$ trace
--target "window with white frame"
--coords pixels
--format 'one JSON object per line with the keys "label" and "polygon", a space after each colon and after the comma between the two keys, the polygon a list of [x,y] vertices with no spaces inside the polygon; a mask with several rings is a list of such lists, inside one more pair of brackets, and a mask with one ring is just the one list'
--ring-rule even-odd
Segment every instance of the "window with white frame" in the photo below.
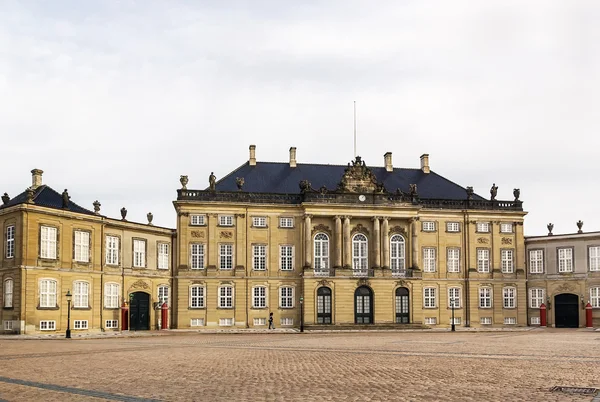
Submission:
{"label": "window with white frame", "polygon": [[393,271],[405,271],[405,240],[400,234],[396,234],[390,237],[390,266]]}
{"label": "window with white frame", "polygon": [[220,215],[219,218],[219,226],[233,226],[233,216],[231,215]]}
{"label": "window with white frame", "polygon": [[435,317],[425,317],[425,324],[428,325],[436,325],[437,323],[437,318]]}
{"label": "window with white frame", "polygon": [[456,310],[456,308],[461,308],[461,289],[458,287],[452,287],[448,288],[448,305],[451,309],[453,306]]}
{"label": "window with white frame", "polygon": [[75,281],[73,284],[73,308],[89,308],[89,283],[81,281]]}
{"label": "window with white frame", "polygon": [[267,227],[267,221],[266,217],[253,217],[252,223],[253,221],[253,227]]}
{"label": "window with white frame", "polygon": [[293,218],[289,217],[281,217],[279,223],[280,221],[280,227],[283,228],[293,228],[294,226],[294,222]]}
{"label": "window with white frame", "polygon": [[198,243],[192,243],[190,246],[190,260],[191,269],[204,269],[205,256],[204,253],[204,244]]}
{"label": "window with white frame", "polygon": [[3,323],[3,329],[6,331],[12,331],[13,329],[13,321],[11,320],[4,320]]}
{"label": "window with white frame", "polygon": [[190,308],[205,308],[205,287],[197,285],[190,287]]}
{"label": "window with white frame", "polygon": [[543,256],[543,250],[530,250],[529,253],[529,265],[530,273],[543,273],[544,271]]}
{"label": "window with white frame", "polygon": [[81,330],[88,329],[88,320],[74,320],[74,329],[77,330]]}
{"label": "window with white frame", "polygon": [[219,321],[219,326],[233,326],[234,322],[233,318],[220,318]]}
{"label": "window with white frame", "polygon": [[503,233],[513,233],[513,224],[511,223],[501,223],[500,226],[500,232]]}
{"label": "window with white frame", "polygon": [[120,287],[118,283],[105,283],[104,300],[105,308],[119,308],[119,291]]}
{"label": "window with white frame", "polygon": [[169,267],[169,244],[167,243],[159,243],[157,244],[158,248],[158,257],[157,268],[160,269],[168,269]]}
{"label": "window with white frame", "polygon": [[280,319],[280,325],[283,326],[293,326],[293,318],[289,317],[285,317]]}
{"label": "window with white frame", "polygon": [[592,287],[594,288],[590,288],[590,303],[593,308],[600,308],[600,287]]}
{"label": "window with white frame", "polygon": [[460,230],[460,224],[457,222],[447,222],[446,224],[446,228],[447,232],[459,232]]}
{"label": "window with white frame", "polygon": [[139,239],[133,239],[133,253],[134,251],[133,266],[136,267],[146,267],[146,241]]}
{"label": "window with white frame", "polygon": [[106,265],[119,265],[119,237],[113,236],[106,236]]}
{"label": "window with white frame", "polygon": [[280,248],[280,266],[281,270],[285,270],[289,271],[293,270],[294,248],[292,245],[281,245]]}
{"label": "window with white frame", "polygon": [[422,224],[422,230],[425,231],[431,232],[436,230],[436,226],[434,221],[423,221]]}
{"label": "window with white frame", "polygon": [[329,237],[324,233],[317,233],[314,238],[314,266],[316,270],[325,270],[329,269]]}
{"label": "window with white frame", "polygon": [[252,245],[253,253],[253,269],[262,271],[266,270],[266,249],[267,249],[266,245]]}
{"label": "window with white frame", "polygon": [[531,317],[530,318],[530,324],[533,325],[540,325],[540,317],[538,316],[533,316]]}
{"label": "window with white frame", "polygon": [[461,323],[461,317],[454,317],[454,319],[450,318],[449,321],[450,324],[460,325]]}
{"label": "window with white frame", "polygon": [[190,322],[190,326],[193,327],[204,326],[204,319],[202,318],[192,318]]}
{"label": "window with white frame", "polygon": [[502,249],[501,252],[501,267],[502,273],[513,273],[514,269],[514,262],[513,257],[514,253],[512,249]]}
{"label": "window with white frame", "polygon": [[47,279],[43,279],[39,281],[40,290],[40,307],[45,308],[53,308],[57,307],[57,283],[55,280]]}
{"label": "window with white frame", "polygon": [[486,273],[490,271],[490,268],[489,249],[484,249],[481,248],[477,249],[477,268],[478,272],[482,273]]}
{"label": "window with white frame", "polygon": [[506,308],[515,308],[516,306],[516,288],[512,287],[504,287],[503,290],[503,307]]}
{"label": "window with white frame", "polygon": [[507,325],[516,325],[517,322],[516,317],[505,317],[504,320],[504,324]]}
{"label": "window with white frame", "polygon": [[233,308],[233,287],[231,286],[221,286],[219,289],[219,300],[218,307],[221,308]]}
{"label": "window with white frame", "polygon": [[434,308],[437,306],[436,299],[436,288],[428,287],[427,287],[423,289],[424,295],[424,307],[427,308]]}
{"label": "window with white frame", "polygon": [[491,308],[492,306],[492,289],[488,287],[482,287],[484,288],[479,288],[479,308]]}
{"label": "window with white frame", "polygon": [[476,231],[479,232],[483,233],[487,233],[490,231],[489,228],[489,223],[487,222],[477,222],[476,225]]}
{"label": "window with white frame", "polygon": [[106,320],[105,323],[105,328],[108,329],[118,329],[119,327],[118,320]]}
{"label": "window with white frame", "polygon": [[233,268],[233,244],[219,244],[220,269],[227,270]]}
{"label": "window with white frame", "polygon": [[456,273],[460,272],[460,248],[453,247],[447,249],[447,272]]}
{"label": "window with white frame", "polygon": [[368,267],[368,244],[367,237],[363,234],[359,233],[354,235],[352,239],[353,259],[353,270],[362,272],[367,271]]}
{"label": "window with white frame", "polygon": [[41,226],[40,231],[40,257],[44,259],[57,259],[57,228],[53,227],[45,226]]}
{"label": "window with white frame", "polygon": [[558,248],[558,269],[560,273],[571,272],[573,271],[573,248]]}
{"label": "window with white frame", "polygon": [[169,287],[166,285],[159,285],[157,290],[158,296],[158,301],[161,305],[165,303],[169,304]]}
{"label": "window with white frame", "polygon": [[294,306],[294,287],[284,286],[280,288],[280,307],[283,308],[293,308]]}
{"label": "window with white frame", "polygon": [[193,214],[195,215],[190,215],[190,225],[195,226],[202,226],[206,224],[205,221],[205,215],[201,215]]}
{"label": "window with white frame", "polygon": [[252,304],[253,308],[265,308],[267,307],[266,298],[266,287],[264,286],[257,286],[253,287],[253,302]]}
{"label": "window with white frame", "polygon": [[15,227],[16,226],[12,225],[6,227],[6,231],[5,235],[6,237],[5,246],[6,244],[5,251],[5,256],[7,259],[14,258],[15,244]]}
{"label": "window with white frame", "polygon": [[13,306],[13,290],[14,284],[13,279],[6,279],[4,282],[4,307],[7,308],[12,308]]}
{"label": "window with white frame", "polygon": [[40,321],[40,330],[43,331],[52,331],[56,330],[56,322],[53,320],[44,320]]}
{"label": "window with white frame", "polygon": [[492,318],[490,317],[481,317],[480,320],[480,324],[485,325],[491,325],[492,323]]}
{"label": "window with white frame", "polygon": [[436,249],[433,247],[427,247],[423,248],[423,271],[426,272],[435,272],[436,270]]}
{"label": "window with white frame", "polygon": [[544,303],[545,297],[545,290],[541,288],[531,288],[530,290],[529,288],[530,302],[530,307],[533,308],[540,308],[541,304]]}
{"label": "window with white frame", "polygon": [[90,233],[83,231],[74,231],[74,260],[78,262],[89,262],[89,258],[90,252],[89,253],[90,243]]}
{"label": "window with white frame", "polygon": [[600,246],[591,246],[588,248],[589,260],[589,270],[592,271],[600,271]]}
{"label": "window with white frame", "polygon": [[253,325],[256,326],[265,326],[266,324],[266,318],[262,317],[264,318],[254,318],[253,321]]}

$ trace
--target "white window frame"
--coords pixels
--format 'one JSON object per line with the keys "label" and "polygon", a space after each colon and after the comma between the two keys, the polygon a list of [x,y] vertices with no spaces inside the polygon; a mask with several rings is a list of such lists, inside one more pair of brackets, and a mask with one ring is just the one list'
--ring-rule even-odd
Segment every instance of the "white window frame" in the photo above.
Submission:
{"label": "white window frame", "polygon": [[195,327],[204,326],[204,318],[191,318],[190,321],[190,325],[191,327]]}
{"label": "white window frame", "polygon": [[41,226],[40,231],[40,258],[45,259],[57,259],[57,246],[58,230],[56,227],[46,226]]}
{"label": "white window frame", "polygon": [[425,317],[425,325],[437,325],[437,317]]}
{"label": "white window frame", "polygon": [[294,319],[291,317],[283,317],[281,318],[280,319],[280,326],[293,326],[294,324]]}
{"label": "white window frame", "polygon": [[489,222],[477,222],[476,225],[476,232],[481,233],[489,233],[490,231],[490,226]]}
{"label": "white window frame", "polygon": [[119,300],[120,284],[113,282],[105,282],[104,297],[104,304],[105,308],[119,308]]}
{"label": "white window frame", "polygon": [[329,269],[329,249],[330,251],[329,242],[329,236],[325,233],[320,232],[314,235],[313,240],[314,268],[317,270],[325,270]]}
{"label": "white window frame", "polygon": [[545,289],[541,288],[530,288],[529,291],[530,308],[539,309],[541,305],[541,304],[545,303]]}
{"label": "white window frame", "polygon": [[423,272],[436,272],[437,267],[436,266],[436,247],[423,247],[422,251],[423,253]]}
{"label": "white window frame", "polygon": [[433,287],[424,287],[423,290],[423,307],[426,308],[437,308],[437,288]]}
{"label": "white window frame", "polygon": [[252,286],[252,308],[257,308],[261,309],[268,308],[267,301],[267,287],[263,285]]}
{"label": "white window frame", "polygon": [[206,215],[200,214],[193,214],[191,215],[190,216],[190,226],[202,226],[206,225]]}
{"label": "white window frame", "polygon": [[229,270],[233,269],[233,244],[229,243],[219,243],[219,268],[222,270]]}
{"label": "white window frame", "polygon": [[234,319],[232,318],[220,318],[219,321],[219,326],[233,326],[234,324]]}
{"label": "white window frame", "polygon": [[105,320],[105,329],[118,329],[119,327],[119,322],[118,320],[114,320],[108,319],[110,320]]}
{"label": "white window frame", "polygon": [[116,236],[108,235],[107,234],[105,244],[106,242],[106,264],[108,265],[119,266],[119,248],[120,238]]}
{"label": "white window frame", "polygon": [[205,245],[202,243],[190,243],[190,269],[205,269]]}
{"label": "white window frame", "polygon": [[558,273],[569,273],[573,272],[574,267],[573,266],[573,248],[569,247],[564,247],[560,248],[557,248],[558,258]]}
{"label": "white window frame", "polygon": [[157,299],[160,305],[167,303],[168,306],[170,306],[169,300],[170,298],[170,290],[169,286],[165,284],[162,284],[157,286]]}
{"label": "white window frame", "polygon": [[146,268],[146,240],[142,239],[133,239],[133,267],[138,268]]}
{"label": "white window frame", "polygon": [[224,309],[229,309],[234,308],[234,290],[233,286],[228,285],[219,286],[218,301],[218,307]]}
{"label": "white window frame", "polygon": [[458,222],[447,222],[446,225],[446,231],[450,233],[455,233],[460,232],[460,223]]}
{"label": "white window frame", "polygon": [[252,218],[252,225],[253,227],[262,228],[266,228],[267,226],[267,217],[263,216],[256,216]]}
{"label": "white window frame", "polygon": [[454,298],[454,307],[455,309],[459,309],[462,307],[461,292],[462,289],[459,287],[449,287],[448,290],[448,304],[449,308],[452,308],[452,298]]}
{"label": "white window frame", "polygon": [[588,249],[588,261],[589,269],[591,272],[596,271],[600,271],[600,246],[589,246]]}
{"label": "white window frame", "polygon": [[219,226],[233,226],[233,215],[219,215],[218,220],[219,218]]}
{"label": "white window frame", "polygon": [[436,230],[436,225],[435,221],[423,221],[422,224],[422,231],[427,232],[435,232]]}
{"label": "white window frame", "polygon": [[492,317],[480,317],[480,324],[483,325],[491,325],[492,323]]}
{"label": "white window frame", "polygon": [[512,249],[501,249],[501,269],[502,273],[513,273],[514,271],[514,250]]}
{"label": "white window frame", "polygon": [[506,309],[512,309],[516,308],[517,293],[517,289],[514,287],[504,287],[503,290],[503,308]]}
{"label": "white window frame", "polygon": [[282,308],[294,308],[294,287],[290,286],[281,286],[279,289],[279,307]]}
{"label": "white window frame", "polygon": [[6,237],[5,246],[5,257],[6,259],[10,259],[14,258],[15,250],[15,225],[10,225],[6,227],[5,235]]}
{"label": "white window frame", "polygon": [[88,320],[74,320],[73,327],[74,330],[88,330]]}
{"label": "white window frame", "polygon": [[517,324],[517,320],[516,317],[504,317],[504,325],[515,325]]}
{"label": "white window frame", "polygon": [[13,306],[14,279],[10,278],[8,278],[4,280],[3,287],[4,298],[3,302],[3,306],[6,308],[12,308]]}
{"label": "white window frame", "polygon": [[294,267],[294,263],[295,251],[293,245],[280,245],[280,269],[283,271],[293,271]]}
{"label": "white window frame", "polygon": [[461,325],[461,317],[454,317],[454,319],[453,320],[451,316],[449,319],[449,324]]}
{"label": "white window frame", "polygon": [[593,309],[594,308],[600,308],[600,287],[591,287],[590,290],[590,303]]}
{"label": "white window frame", "polygon": [[89,282],[85,281],[73,281],[73,308],[90,308],[89,300],[89,296],[90,286]]}
{"label": "white window frame", "polygon": [[39,290],[40,308],[53,308],[57,307],[57,294],[58,284],[57,280],[53,279],[39,279]]}
{"label": "white window frame", "polygon": [[41,320],[40,323],[40,331],[55,331],[56,329],[56,321],[54,320]]}
{"label": "white window frame", "polygon": [[6,331],[12,331],[13,329],[13,321],[11,320],[4,320],[3,323],[3,329]]}
{"label": "white window frame", "polygon": [[540,317],[538,316],[531,316],[530,319],[530,324],[533,325],[540,325],[541,323]]}
{"label": "white window frame", "polygon": [[368,237],[361,233],[356,233],[352,238],[352,261],[353,271],[358,272],[368,272],[368,250],[369,246],[368,241]]}
{"label": "white window frame", "polygon": [[90,260],[90,233],[85,231],[75,230],[74,233],[74,261],[79,262],[88,263]]}
{"label": "white window frame", "polygon": [[511,223],[500,223],[500,233],[513,233],[514,229],[513,228],[513,224]]}
{"label": "white window frame", "polygon": [[533,274],[544,273],[544,250],[540,249],[535,249],[533,250],[529,250],[529,272]]}
{"label": "white window frame", "polygon": [[189,292],[190,296],[189,307],[193,309],[202,309],[206,307],[205,301],[206,299],[206,287],[202,285],[192,285]]}
{"label": "white window frame", "polygon": [[253,270],[262,271],[266,271],[267,267],[267,245],[263,244],[256,244],[252,245],[253,257]]}
{"label": "white window frame", "polygon": [[480,287],[478,291],[478,304],[479,308],[484,309],[488,309],[493,307],[493,295],[492,288],[490,287]]}
{"label": "white window frame", "polygon": [[158,254],[157,269],[162,269],[164,270],[169,269],[169,260],[170,250],[169,243],[162,242],[158,242],[157,245],[158,250]]}
{"label": "white window frame", "polygon": [[400,272],[406,270],[406,244],[405,240],[403,236],[399,234],[395,234],[390,237],[390,267],[393,272]]}
{"label": "white window frame", "polygon": [[447,272],[452,273],[460,273],[460,251],[461,251],[459,247],[447,247],[447,261],[446,259],[447,266]]}
{"label": "white window frame", "polygon": [[280,228],[293,228],[294,226],[294,218],[290,217],[280,217],[280,221],[279,222]]}
{"label": "white window frame", "polygon": [[489,273],[490,271],[490,249],[484,248],[477,248],[476,252],[477,254],[477,271],[480,273]]}
{"label": "white window frame", "polygon": [[253,318],[253,326],[266,326],[267,321],[265,317],[256,317],[258,318]]}

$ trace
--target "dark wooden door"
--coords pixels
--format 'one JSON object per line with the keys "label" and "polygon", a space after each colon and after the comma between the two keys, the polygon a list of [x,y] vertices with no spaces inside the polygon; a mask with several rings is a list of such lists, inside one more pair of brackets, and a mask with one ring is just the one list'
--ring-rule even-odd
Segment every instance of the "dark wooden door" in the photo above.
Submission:
{"label": "dark wooden door", "polygon": [[130,298],[131,302],[130,307],[130,330],[150,330],[150,300],[149,294],[142,292],[133,292],[133,298]]}
{"label": "dark wooden door", "polygon": [[396,289],[396,297],[395,301],[396,315],[396,323],[409,323],[409,292],[407,288],[402,287]]}
{"label": "dark wooden door", "polygon": [[331,303],[331,289],[327,287],[320,287],[317,291],[317,323],[322,324],[332,324]]}
{"label": "dark wooden door", "polygon": [[554,305],[555,309],[555,327],[560,328],[575,328],[579,327],[579,299],[577,295],[573,294],[560,294],[556,296]]}
{"label": "dark wooden door", "polygon": [[355,292],[355,324],[373,324],[373,295],[371,289],[365,286],[360,286]]}

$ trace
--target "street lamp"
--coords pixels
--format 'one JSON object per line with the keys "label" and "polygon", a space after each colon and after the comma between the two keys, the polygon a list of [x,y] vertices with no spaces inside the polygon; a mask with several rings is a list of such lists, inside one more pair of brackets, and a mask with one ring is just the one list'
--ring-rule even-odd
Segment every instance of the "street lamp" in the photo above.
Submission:
{"label": "street lamp", "polygon": [[71,338],[70,319],[70,310],[72,294],[71,293],[69,289],[66,294],[66,296],[68,307],[68,317],[66,333],[66,338]]}
{"label": "street lamp", "polygon": [[455,319],[454,314],[455,302],[456,298],[450,298],[450,301],[452,313],[451,332],[455,332]]}
{"label": "street lamp", "polygon": [[300,326],[300,332],[304,332],[303,312],[303,296],[300,296],[300,305],[301,309]]}

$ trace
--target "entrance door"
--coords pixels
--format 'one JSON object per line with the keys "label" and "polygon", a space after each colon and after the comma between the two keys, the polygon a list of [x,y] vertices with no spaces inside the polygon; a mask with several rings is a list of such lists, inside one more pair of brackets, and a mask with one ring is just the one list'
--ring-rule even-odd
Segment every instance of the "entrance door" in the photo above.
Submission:
{"label": "entrance door", "polygon": [[562,328],[575,328],[579,327],[579,299],[577,295],[573,294],[560,294],[555,297],[554,308],[555,306],[555,327]]}
{"label": "entrance door", "polygon": [[360,286],[355,292],[355,324],[373,324],[373,297],[371,289],[365,286]]}
{"label": "entrance door", "polygon": [[320,287],[317,291],[317,323],[322,324],[331,324],[332,320],[331,309],[331,289],[327,287]]}
{"label": "entrance door", "polygon": [[396,289],[395,307],[396,309],[396,318],[395,322],[402,324],[409,323],[409,292],[407,288],[402,287]]}
{"label": "entrance door", "polygon": [[149,311],[150,307],[150,297],[148,293],[142,292],[133,292],[133,298],[130,298],[131,303],[130,306],[130,330],[148,330],[150,329],[149,325],[150,317]]}

